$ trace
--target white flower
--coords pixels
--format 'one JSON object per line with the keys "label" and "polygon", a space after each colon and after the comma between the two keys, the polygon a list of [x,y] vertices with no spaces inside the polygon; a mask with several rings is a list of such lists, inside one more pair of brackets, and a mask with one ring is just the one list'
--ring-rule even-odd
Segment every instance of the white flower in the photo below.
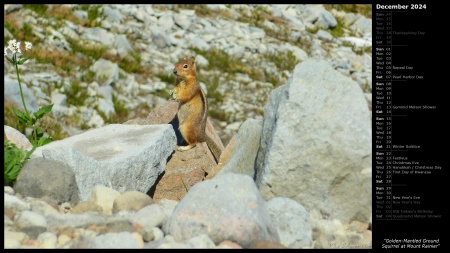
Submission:
{"label": "white flower", "polygon": [[[4,55],[7,56],[8,52],[9,49],[13,55],[17,53],[21,54],[21,47],[20,49],[21,42],[14,39],[8,41],[8,46],[4,48]],[[32,48],[32,43],[30,42],[25,42],[25,50],[28,50]]]}
{"label": "white flower", "polygon": [[16,40],[14,38],[13,40],[9,40],[8,43],[8,49],[14,54],[16,51],[16,47],[15,49],[16,44]]}
{"label": "white flower", "polygon": [[15,45],[16,44],[16,40],[14,39],[10,40],[8,42],[8,47],[11,47]]}
{"label": "white flower", "polygon": [[30,42],[25,42],[25,50],[28,50],[32,48],[32,43]]}
{"label": "white flower", "polygon": [[16,51],[19,53],[21,53],[20,45],[21,43],[19,40],[16,44]]}

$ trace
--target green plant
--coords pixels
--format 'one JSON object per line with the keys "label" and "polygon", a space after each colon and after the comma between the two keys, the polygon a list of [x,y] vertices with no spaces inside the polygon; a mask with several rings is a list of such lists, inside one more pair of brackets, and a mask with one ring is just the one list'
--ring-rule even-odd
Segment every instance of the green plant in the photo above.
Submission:
{"label": "green plant", "polygon": [[23,166],[28,160],[29,157],[35,149],[36,147],[29,151],[28,152],[22,149],[18,148],[15,144],[8,140],[4,140],[4,181],[9,185],[13,185],[16,179],[18,174]]}
{"label": "green plant", "polygon": [[73,80],[70,84],[70,88],[66,90],[67,102],[67,104],[78,106],[81,106],[85,105],[85,100],[89,97],[86,89],[82,87],[81,83],[77,80]]}
{"label": "green plant", "polygon": [[307,26],[306,25],[305,30],[310,33],[315,34],[320,30],[320,27],[315,25],[309,25],[311,26]]}
{"label": "green plant", "polygon": [[87,13],[88,11],[88,18],[90,21],[94,21],[96,19],[101,16],[100,13],[100,11],[101,5],[92,5],[88,8]]}
{"label": "green plant", "polygon": [[369,4],[323,4],[324,8],[329,11],[333,9],[335,9],[339,11],[343,11],[349,13],[349,12],[356,13],[363,15],[368,18],[372,18],[372,6]]}
{"label": "green plant", "polygon": [[33,30],[31,26],[32,25],[27,24],[29,23],[25,23],[23,24],[23,28],[24,36],[27,37],[32,36],[33,32]]}
{"label": "green plant", "polygon": [[339,18],[336,19],[337,23],[337,26],[331,29],[327,29],[330,34],[335,38],[339,38],[345,36],[346,36],[346,30],[343,21]]}
{"label": "green plant", "polygon": [[118,98],[118,96],[113,93],[112,96],[113,103],[116,114],[110,116],[112,117],[110,118],[111,122],[123,123],[124,122],[127,120],[128,120],[129,109],[125,106],[125,103]]}
{"label": "green plant", "polygon": [[118,62],[118,66],[123,70],[128,73],[143,73],[144,71],[143,65],[142,67],[140,63],[141,61],[141,57],[136,53],[130,53],[130,56],[124,58]]}
{"label": "green plant", "polygon": [[283,70],[292,71],[295,66],[300,62],[293,53],[292,51],[281,51],[283,52],[270,53],[270,52],[265,54],[266,58],[270,61],[274,63],[279,71],[285,71]]}
{"label": "green plant", "polygon": [[23,4],[23,8],[29,9],[34,11],[40,15],[42,16],[43,15],[47,12],[48,8],[49,7],[45,4]]}

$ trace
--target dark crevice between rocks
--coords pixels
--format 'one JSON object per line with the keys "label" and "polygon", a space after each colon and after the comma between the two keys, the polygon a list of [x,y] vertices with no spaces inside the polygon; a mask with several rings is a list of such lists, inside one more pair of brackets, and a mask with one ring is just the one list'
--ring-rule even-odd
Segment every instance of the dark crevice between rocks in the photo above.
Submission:
{"label": "dark crevice between rocks", "polygon": [[182,146],[187,145],[187,144],[183,137],[182,136],[180,131],[179,130],[179,121],[177,115],[175,115],[175,117],[167,124],[171,124],[172,125],[176,135],[177,140],[177,144],[178,146]]}
{"label": "dark crevice between rocks", "polygon": [[[158,184],[160,180],[161,180],[165,173],[165,171],[163,171],[158,177],[153,185],[148,191],[146,194],[150,196],[153,199],[156,189],[156,187]],[[169,159],[171,157],[170,155]]]}
{"label": "dark crevice between rocks", "polygon": [[[158,175],[158,177],[152,187],[148,190],[146,194],[150,196],[153,199],[155,193],[156,187],[159,182],[165,174],[165,171],[162,172],[162,173]],[[166,161],[166,167],[168,163],[171,160],[172,156],[175,152],[174,150],[168,157]],[[175,132],[177,132],[176,130]]]}

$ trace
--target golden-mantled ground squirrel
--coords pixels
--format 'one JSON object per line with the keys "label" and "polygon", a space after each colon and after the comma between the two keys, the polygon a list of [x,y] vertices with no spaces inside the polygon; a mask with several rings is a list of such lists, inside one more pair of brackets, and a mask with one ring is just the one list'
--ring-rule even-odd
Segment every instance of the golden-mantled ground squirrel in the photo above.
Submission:
{"label": "golden-mantled ground squirrel", "polygon": [[208,113],[208,104],[206,96],[199,83],[197,78],[197,74],[195,66],[195,57],[185,57],[175,65],[173,72],[176,76],[176,83],[171,96],[179,102],[179,106],[177,115],[179,122],[179,129],[181,134],[188,144],[187,146],[182,146],[177,149],[180,151],[184,151],[193,148],[197,143],[206,142],[216,161],[218,161],[222,151],[216,143],[206,134],[205,130]]}

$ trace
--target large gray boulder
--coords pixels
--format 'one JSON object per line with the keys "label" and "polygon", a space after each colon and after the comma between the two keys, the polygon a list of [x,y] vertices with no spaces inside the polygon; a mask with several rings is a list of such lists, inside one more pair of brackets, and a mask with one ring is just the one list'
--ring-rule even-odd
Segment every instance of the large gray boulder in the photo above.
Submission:
{"label": "large gray boulder", "polygon": [[212,179],[195,184],[175,208],[172,214],[164,224],[163,229],[166,234],[170,234],[174,237],[176,241],[182,241],[203,234],[207,235],[217,244],[225,240],[229,240],[235,242],[244,247],[248,247],[253,241],[260,240],[279,242],[279,237],[266,207],[266,203],[261,196],[252,178],[246,175],[236,174],[231,172],[218,175]]}
{"label": "large gray boulder", "polygon": [[81,134],[50,143],[35,150],[30,158],[41,157],[62,162],[67,165],[74,171],[77,183],[80,200],[87,201],[95,185],[102,185],[113,188],[121,193],[134,190],[146,193],[154,184],[159,174],[164,171],[168,156],[172,153],[176,145],[176,137],[172,126],[168,124],[154,125],[132,125],[113,124],[87,131]]}
{"label": "large gray boulder", "polygon": [[273,90],[266,105],[261,140],[261,144],[256,163],[256,182],[264,198],[269,199],[279,196],[287,197],[295,200],[301,204],[309,211],[317,209],[326,217],[336,218],[344,222],[355,219],[363,221],[367,221],[371,214],[371,175],[370,171],[372,158],[371,119],[364,95],[358,84],[335,70],[326,61],[311,59],[297,65],[287,83]]}

